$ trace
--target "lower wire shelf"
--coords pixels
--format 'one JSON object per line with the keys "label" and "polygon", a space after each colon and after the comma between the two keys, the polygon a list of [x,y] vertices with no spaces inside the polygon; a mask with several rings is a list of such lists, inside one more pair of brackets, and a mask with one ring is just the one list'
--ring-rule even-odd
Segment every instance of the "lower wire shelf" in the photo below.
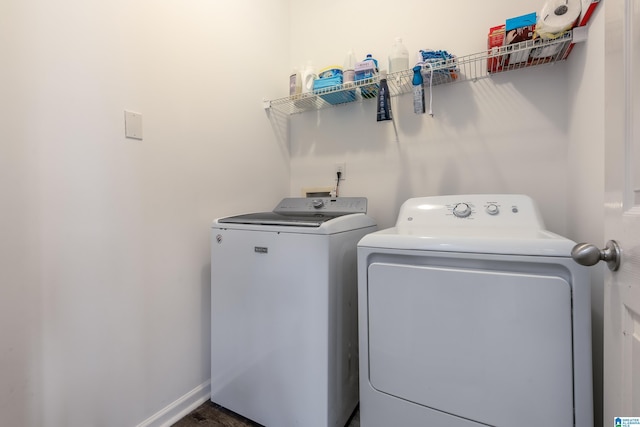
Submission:
{"label": "lower wire shelf", "polygon": [[[573,45],[573,32],[569,31],[554,40],[536,39],[522,42],[452,59],[434,61],[424,65],[422,71],[425,87],[467,81],[474,81],[499,73],[553,63],[566,59]],[[319,90],[314,92],[290,96],[268,101],[267,107],[288,115],[358,102],[376,97],[379,80],[379,75],[372,78]],[[413,70],[409,69],[388,74],[387,82],[391,96],[397,96],[412,91]]]}

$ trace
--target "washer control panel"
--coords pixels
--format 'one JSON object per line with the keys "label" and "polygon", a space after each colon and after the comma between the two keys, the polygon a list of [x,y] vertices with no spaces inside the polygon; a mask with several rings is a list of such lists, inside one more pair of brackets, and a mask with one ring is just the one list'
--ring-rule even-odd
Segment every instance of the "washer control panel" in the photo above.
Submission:
{"label": "washer control panel", "polygon": [[483,195],[461,195],[422,197],[407,200],[402,206],[397,225],[405,224],[409,226],[436,226],[440,225],[474,227],[482,226],[501,227],[541,227],[543,223],[533,200],[526,195],[512,195],[487,194]]}
{"label": "washer control panel", "polygon": [[273,212],[283,214],[297,214],[312,213],[335,214],[363,213],[367,213],[367,199],[363,197],[344,197],[332,198],[328,197],[318,198],[302,198],[285,198],[277,205]]}

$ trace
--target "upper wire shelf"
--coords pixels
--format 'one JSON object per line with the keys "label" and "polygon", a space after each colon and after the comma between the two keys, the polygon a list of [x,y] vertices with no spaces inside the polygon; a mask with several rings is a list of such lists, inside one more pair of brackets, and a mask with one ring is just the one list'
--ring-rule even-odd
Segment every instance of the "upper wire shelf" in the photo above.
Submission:
{"label": "upper wire shelf", "polygon": [[[551,64],[566,59],[572,45],[573,31],[569,31],[554,40],[544,40],[540,39],[530,40],[452,59],[433,62],[423,66],[424,87],[467,81],[474,81],[499,73],[546,64]],[[277,110],[288,115],[361,101],[376,96],[376,89],[379,82],[379,75],[372,78],[319,90],[312,93],[300,94],[268,101],[266,107]],[[397,96],[412,91],[413,70],[409,69],[387,74],[387,82],[391,96]]]}

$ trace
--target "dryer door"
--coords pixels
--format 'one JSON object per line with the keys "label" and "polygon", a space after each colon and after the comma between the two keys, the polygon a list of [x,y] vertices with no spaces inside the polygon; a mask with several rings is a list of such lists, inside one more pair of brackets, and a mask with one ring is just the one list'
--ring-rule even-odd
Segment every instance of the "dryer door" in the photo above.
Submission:
{"label": "dryer door", "polygon": [[369,377],[371,385],[378,391],[446,413],[493,426],[514,426],[529,427],[573,425],[571,298],[571,286],[565,279],[555,276],[491,271],[381,263],[373,263],[368,267]]}

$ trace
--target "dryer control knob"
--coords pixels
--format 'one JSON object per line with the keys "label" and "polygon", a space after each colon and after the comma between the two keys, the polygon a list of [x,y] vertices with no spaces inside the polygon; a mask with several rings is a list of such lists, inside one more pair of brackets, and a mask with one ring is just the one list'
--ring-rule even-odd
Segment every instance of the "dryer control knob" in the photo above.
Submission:
{"label": "dryer control knob", "polygon": [[312,201],[312,205],[315,209],[319,209],[323,207],[324,205],[324,201],[321,199],[315,199],[313,200]]}
{"label": "dryer control knob", "polygon": [[466,203],[458,203],[453,209],[453,213],[456,217],[463,218],[468,217],[471,213],[472,211],[470,206]]}
{"label": "dryer control knob", "polygon": [[489,204],[486,208],[486,212],[491,215],[496,215],[499,213],[499,209],[497,205],[495,204]]}

